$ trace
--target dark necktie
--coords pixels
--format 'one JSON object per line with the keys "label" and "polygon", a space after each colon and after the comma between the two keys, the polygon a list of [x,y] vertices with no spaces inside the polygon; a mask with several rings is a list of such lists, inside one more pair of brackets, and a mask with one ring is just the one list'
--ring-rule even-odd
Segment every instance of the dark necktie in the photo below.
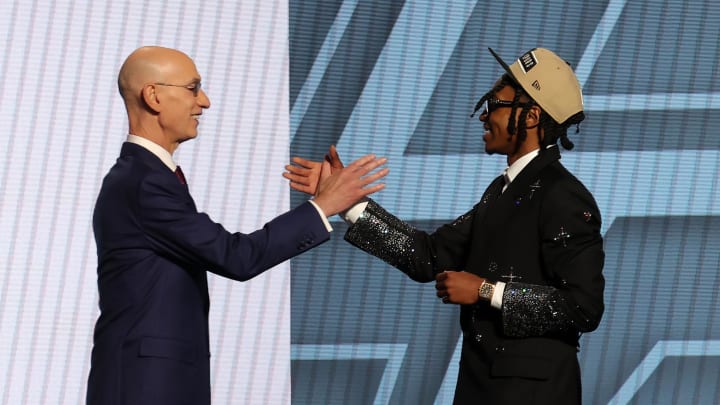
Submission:
{"label": "dark necktie", "polygon": [[181,166],[176,166],[175,172],[174,172],[177,177],[181,183],[181,184],[185,185],[187,184],[186,179],[180,167]]}
{"label": "dark necktie", "polygon": [[505,191],[510,184],[510,179],[507,173],[507,169],[505,169],[502,174],[503,180],[503,186],[501,192],[501,193]]}

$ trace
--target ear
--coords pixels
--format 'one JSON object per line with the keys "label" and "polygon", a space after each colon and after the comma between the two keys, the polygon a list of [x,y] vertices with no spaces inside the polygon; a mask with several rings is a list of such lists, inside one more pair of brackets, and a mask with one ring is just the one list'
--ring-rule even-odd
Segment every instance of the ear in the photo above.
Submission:
{"label": "ear", "polygon": [[160,103],[156,91],[156,86],[152,84],[149,84],[143,87],[141,96],[146,106],[150,109],[155,112],[160,112],[161,108]]}
{"label": "ear", "polygon": [[540,123],[540,116],[542,111],[539,106],[533,105],[529,110],[527,115],[525,119],[526,123],[526,128],[531,129],[537,127]]}

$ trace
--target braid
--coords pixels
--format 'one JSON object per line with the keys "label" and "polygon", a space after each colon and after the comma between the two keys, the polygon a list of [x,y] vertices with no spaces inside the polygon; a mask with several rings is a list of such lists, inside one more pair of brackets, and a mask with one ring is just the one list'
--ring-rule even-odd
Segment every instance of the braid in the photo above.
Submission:
{"label": "braid", "polygon": [[[509,120],[507,129],[509,134],[513,135],[517,134],[517,148],[527,139],[527,130],[525,121],[531,107],[537,104],[534,101],[525,91],[522,87],[508,77],[507,83],[515,89],[515,94],[510,116],[514,117],[518,108],[521,107],[517,121],[513,119]],[[523,97],[526,97],[531,101],[527,102],[522,102],[519,100]]]}
{"label": "braid", "polygon": [[[520,95],[521,90],[516,89],[514,97],[512,101],[512,105],[510,114],[510,118],[508,121],[507,132],[511,135],[517,134],[516,121],[514,118],[516,115],[517,108],[519,100],[521,93]],[[519,145],[522,142],[518,142]]]}
{"label": "braid", "polygon": [[576,132],[577,134],[579,131],[579,124],[585,117],[582,111],[567,119],[563,124],[559,124],[543,110],[540,119],[540,125],[543,131],[544,135],[542,143],[543,148],[540,150],[544,150],[547,146],[557,144],[558,139],[562,147],[567,150],[570,150],[574,148],[574,143],[567,137],[567,131],[571,125],[577,125]]}

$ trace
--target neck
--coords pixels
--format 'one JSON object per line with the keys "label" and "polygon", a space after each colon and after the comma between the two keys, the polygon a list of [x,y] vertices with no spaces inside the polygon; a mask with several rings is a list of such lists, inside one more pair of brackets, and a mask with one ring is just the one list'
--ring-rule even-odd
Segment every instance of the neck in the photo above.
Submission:
{"label": "neck", "polygon": [[507,156],[507,162],[508,166],[512,165],[518,159],[527,154],[538,149],[540,149],[541,145],[540,138],[538,132],[532,128],[532,130],[528,129],[526,138],[523,142],[518,144],[516,148],[515,152]]}
{"label": "neck", "polygon": [[169,152],[172,155],[179,145],[179,142],[174,142],[168,139],[164,134],[161,128],[154,123],[150,122],[134,122],[130,121],[129,130],[131,134],[145,138],[159,145]]}

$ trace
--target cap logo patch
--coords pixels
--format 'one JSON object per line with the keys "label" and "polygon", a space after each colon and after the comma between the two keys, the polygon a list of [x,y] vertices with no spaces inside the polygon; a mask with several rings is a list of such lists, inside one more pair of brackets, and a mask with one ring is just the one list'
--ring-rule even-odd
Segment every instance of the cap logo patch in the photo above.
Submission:
{"label": "cap logo patch", "polygon": [[531,83],[532,87],[539,91],[541,90],[541,87],[538,81],[536,80]]}
{"label": "cap logo patch", "polygon": [[537,61],[533,53],[534,52],[528,52],[524,54],[517,60],[525,73],[527,73],[533,68],[537,65]]}

